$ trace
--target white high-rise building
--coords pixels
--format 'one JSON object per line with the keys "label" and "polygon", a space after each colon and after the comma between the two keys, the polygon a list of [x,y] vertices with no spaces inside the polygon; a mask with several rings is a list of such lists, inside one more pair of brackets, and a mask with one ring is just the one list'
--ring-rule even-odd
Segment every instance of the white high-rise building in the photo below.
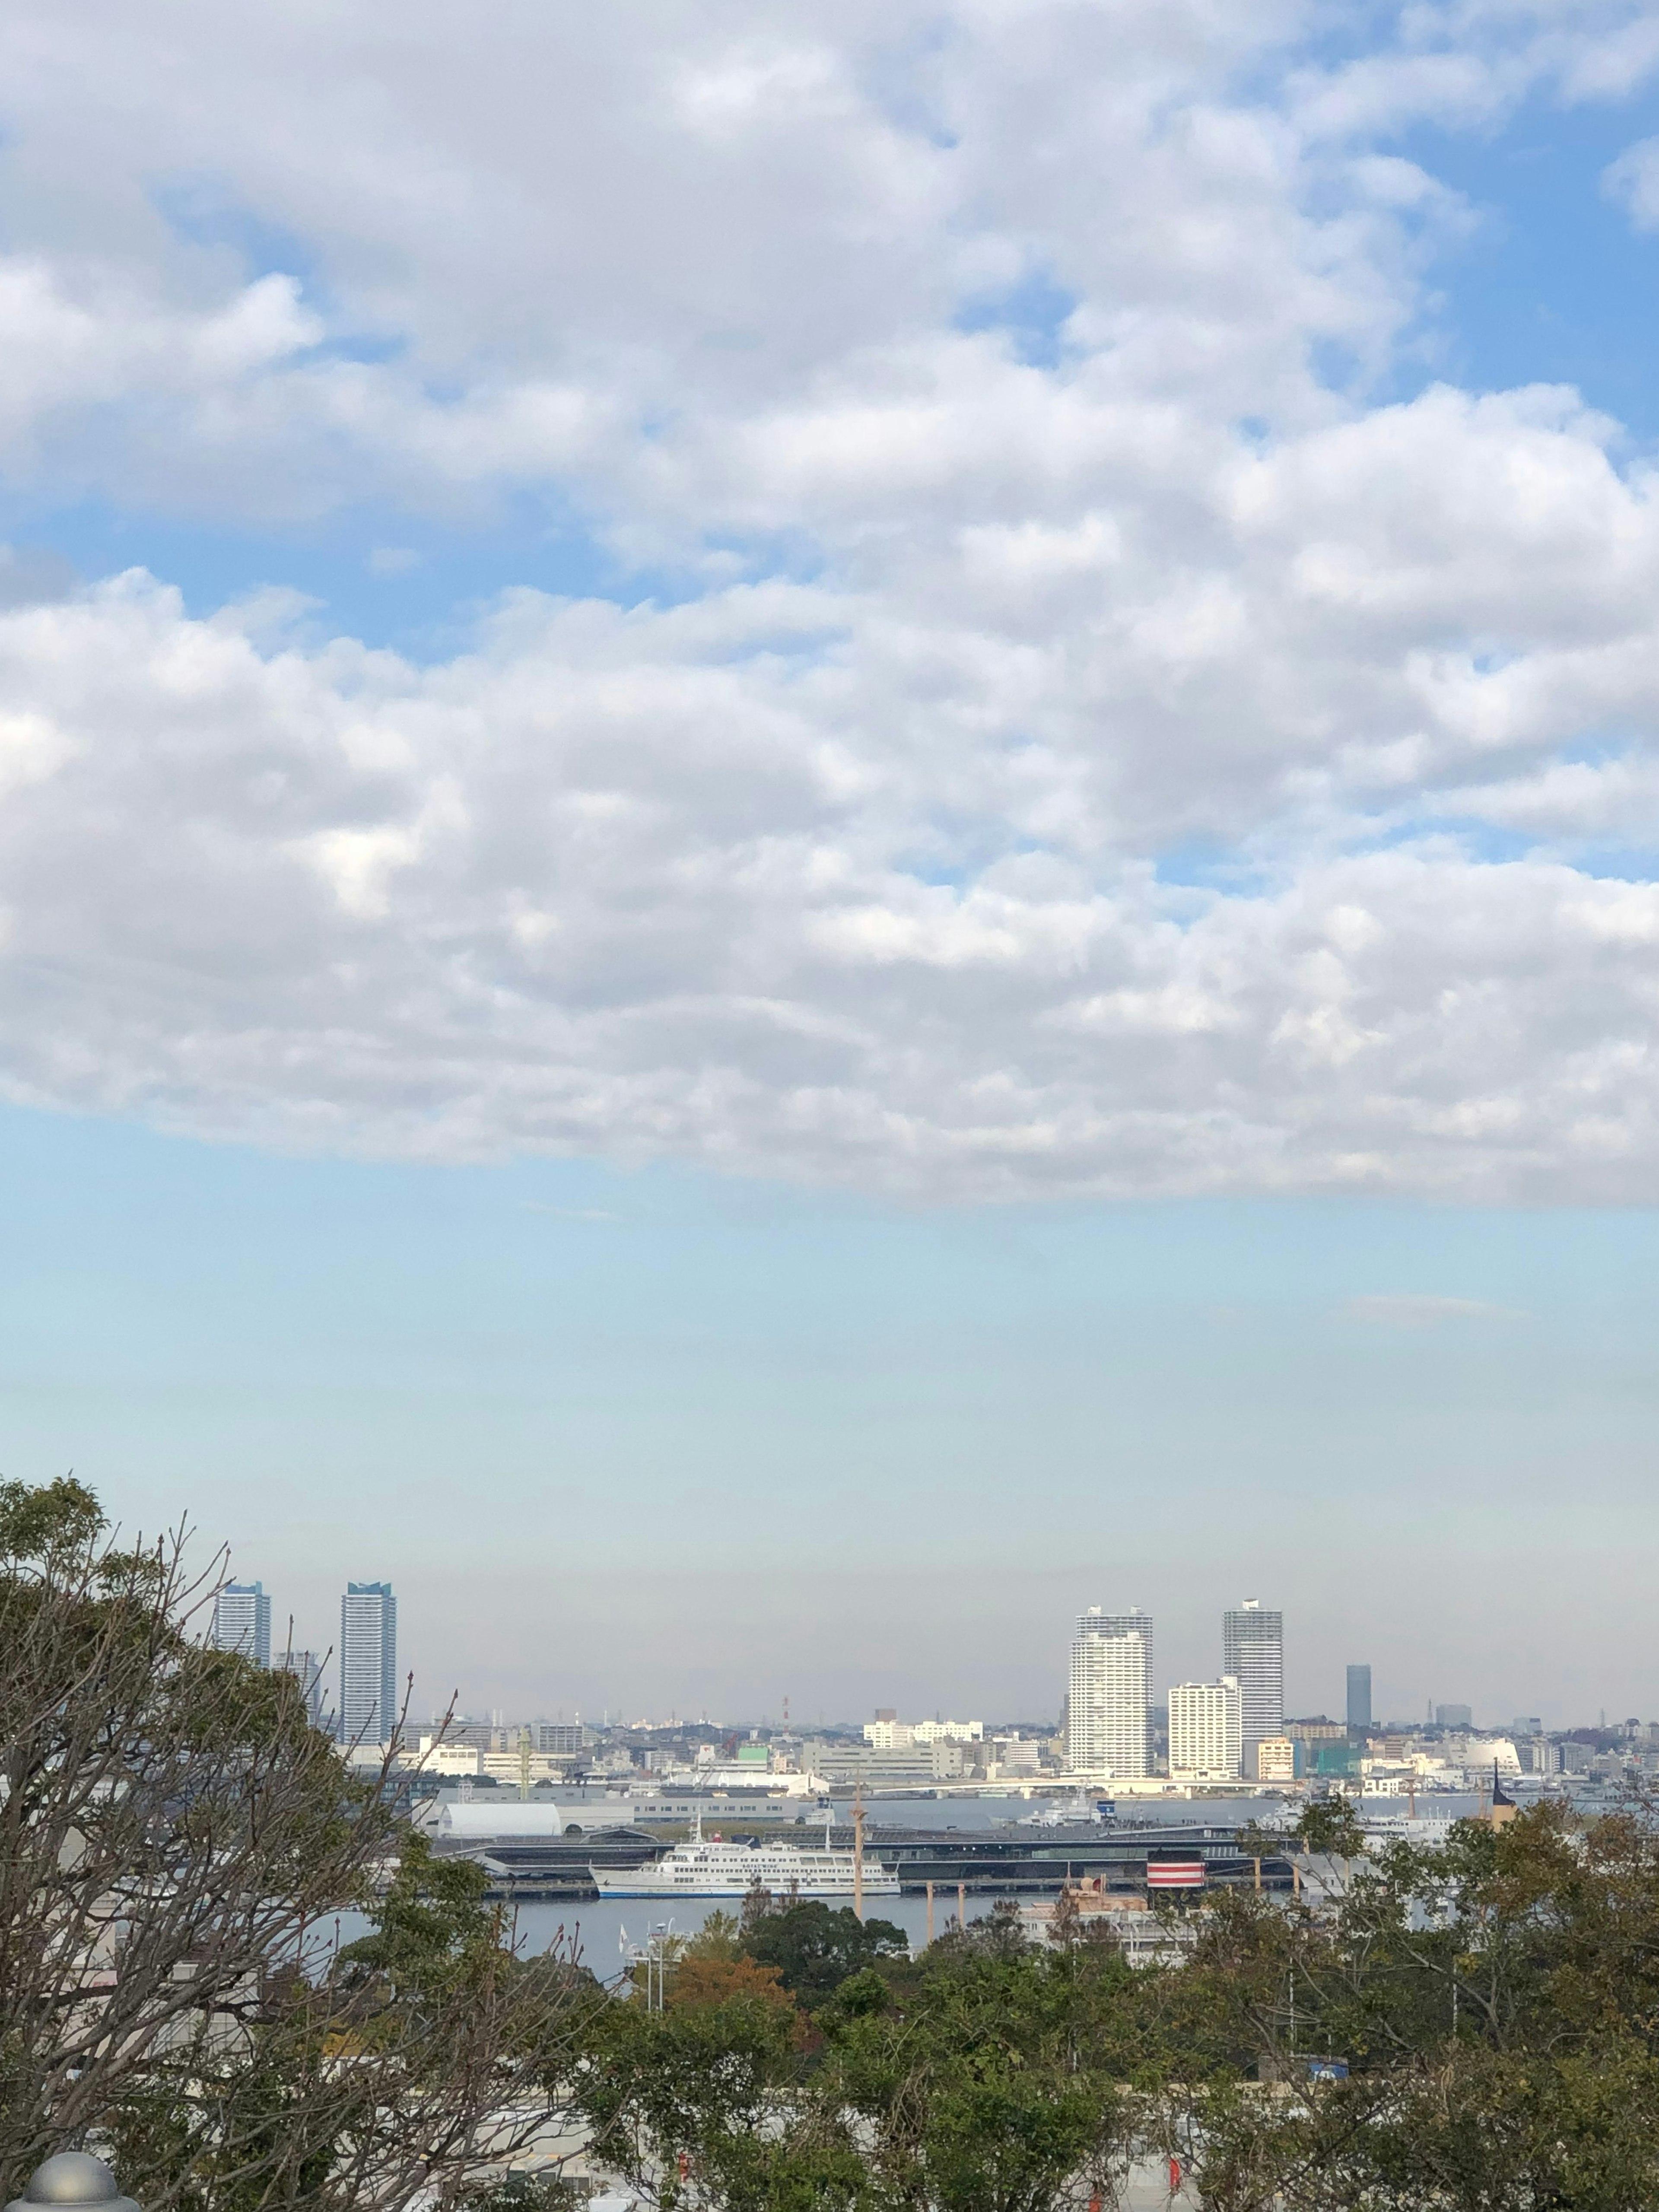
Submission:
{"label": "white high-rise building", "polygon": [[1234,1779],[1241,1774],[1243,1747],[1241,1687],[1235,1678],[1224,1675],[1218,1681],[1184,1683],[1170,1686],[1169,1709],[1170,1778],[1187,1782]]}
{"label": "white high-rise building", "polygon": [[1079,1618],[1076,1638],[1072,1644],[1066,1720],[1066,1760],[1073,1771],[1127,1778],[1145,1778],[1152,1770],[1147,1709],[1152,1653],[1152,1618],[1134,1608],[1126,1613],[1110,1613],[1092,1607]]}
{"label": "white high-rise building", "polygon": [[1255,1747],[1261,1741],[1280,1735],[1284,1723],[1283,1613],[1261,1608],[1256,1600],[1249,1599],[1224,1615],[1223,1674],[1237,1680],[1241,1693],[1244,1772],[1254,1778],[1256,1772]]}
{"label": "white high-rise building", "polygon": [[258,1581],[248,1584],[228,1583],[220,1589],[215,1598],[210,1638],[214,1649],[238,1652],[264,1668],[270,1664],[270,1601]]}
{"label": "white high-rise building", "polygon": [[322,1671],[321,1662],[313,1651],[289,1650],[276,1657],[274,1663],[276,1669],[294,1674],[299,1681],[306,1704],[308,1719],[313,1727],[322,1727],[324,1717]]}
{"label": "white high-rise building", "polygon": [[390,1741],[397,1727],[400,1711],[396,1660],[396,1601],[390,1583],[349,1583],[342,1604],[337,1735],[343,1744],[376,1745]]}

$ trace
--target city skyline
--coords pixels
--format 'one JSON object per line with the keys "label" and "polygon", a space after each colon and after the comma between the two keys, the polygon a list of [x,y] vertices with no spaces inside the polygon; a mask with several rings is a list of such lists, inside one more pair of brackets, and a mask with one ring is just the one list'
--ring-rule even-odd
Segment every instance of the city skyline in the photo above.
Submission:
{"label": "city skyline", "polygon": [[[1283,1610],[1246,1601],[1219,1615],[1221,1670],[1217,1675],[1162,1677],[1157,1661],[1155,1618],[1148,1609],[1089,1605],[1074,1619],[1066,1681],[1057,1706],[991,1701],[985,1710],[997,1721],[1012,1723],[1020,1718],[1056,1727],[1064,1741],[1072,1741],[1068,1708],[1079,1683],[1079,1650],[1083,1638],[1113,1643],[1109,1690],[1097,1672],[1095,1684],[1115,1706],[1112,1718],[1097,1715],[1091,1741],[1098,1747],[1110,1737],[1119,1757],[1131,1759],[1120,1771],[1144,1774],[1150,1765],[1150,1741],[1144,1758],[1128,1752],[1122,1733],[1127,1715],[1158,1712],[1171,1717],[1172,1695],[1177,1689],[1210,1693],[1231,1682],[1228,1727],[1236,1705],[1241,1769],[1248,1773],[1253,1747],[1284,1721],[1319,1717],[1355,1726],[1416,1726],[1419,1719],[1404,1706],[1373,1711],[1370,1662],[1345,1662],[1342,1699],[1291,1701],[1284,1694],[1285,1648]],[[340,1605],[341,1641],[326,1653],[298,1648],[261,1659],[259,1663],[288,1665],[305,1683],[314,1720],[325,1717],[345,1741],[377,1720],[382,1702],[400,1707],[404,1689],[397,1662],[397,1604],[391,1583],[348,1582]],[[233,1581],[224,1583],[215,1600],[208,1634],[221,1648],[246,1650],[258,1658],[261,1630],[269,1652],[271,1598],[260,1583]],[[328,1706],[329,1666],[345,1648],[354,1599],[359,1618],[358,1632],[349,1636],[362,1654],[355,1666],[354,1727],[348,1729],[343,1712]],[[465,1684],[457,1683],[428,1712],[418,1681],[412,1694],[410,1730],[437,1722],[448,1707],[477,1723],[504,1711],[489,1699],[468,1697]],[[572,1732],[573,1723],[550,1720],[556,1685],[544,1685],[514,1708],[516,1721],[540,1723],[541,1735]],[[819,1705],[817,1723],[856,1732],[876,1742],[897,1707],[877,1707],[874,1724],[848,1711],[832,1714]],[[1259,1656],[1240,1649],[1240,1637],[1246,1634],[1269,1644],[1268,1701],[1263,1704]],[[778,1725],[778,1717],[762,1706],[726,1716],[738,1725]],[[1218,1723],[1213,1698],[1206,1696],[1192,1726],[1212,1729]],[[1468,1717],[1472,1707],[1430,1698],[1429,1718],[1439,1712]],[[1250,1677],[1250,1722],[1258,1733],[1247,1733],[1244,1681],[1227,1670],[1231,1663]],[[921,1710],[910,1714],[908,1726],[931,1736],[933,1725]],[[812,1726],[810,1699],[796,1701],[796,1726]],[[1486,1726],[1508,1725],[1511,1714],[1494,1708],[1480,1718]],[[665,1711],[684,1724],[696,1717],[672,1698]],[[1587,1715],[1571,1721],[1552,1720],[1552,1727],[1590,1726]],[[1121,1638],[1134,1637],[1126,1675]],[[592,1725],[595,1710],[609,1711],[590,1705],[585,1718]],[[382,1640],[381,1623],[389,1624],[389,1639]],[[1112,1764],[1112,1753],[1102,1751],[1103,1763]]]}

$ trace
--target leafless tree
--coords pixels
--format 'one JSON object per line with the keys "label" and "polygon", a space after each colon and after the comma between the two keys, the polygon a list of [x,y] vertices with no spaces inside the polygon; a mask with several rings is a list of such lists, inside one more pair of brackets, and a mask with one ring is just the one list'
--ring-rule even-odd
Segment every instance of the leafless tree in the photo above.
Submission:
{"label": "leafless tree", "polygon": [[[0,1483],[0,2202],[15,2195],[38,2159],[72,2144],[113,2150],[127,2187],[155,2211],[276,2212],[276,2207],[387,2212],[416,2197],[440,2205],[472,2194],[548,2121],[574,1978],[526,1968],[471,1862],[438,1860],[398,1817],[390,1745],[380,1771],[354,1774],[309,1718],[297,1678],[208,1646],[198,1626],[222,1574],[191,1571],[183,1532],[153,1546],[121,1547],[89,1491],[70,1479],[40,1489]],[[342,1945],[338,1919],[366,1913],[369,1933]]]}

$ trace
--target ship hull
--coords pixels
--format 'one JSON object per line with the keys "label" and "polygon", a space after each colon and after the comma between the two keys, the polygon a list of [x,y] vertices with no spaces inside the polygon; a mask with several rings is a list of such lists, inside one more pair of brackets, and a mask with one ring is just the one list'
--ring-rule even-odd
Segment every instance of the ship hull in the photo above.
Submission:
{"label": "ship hull", "polygon": [[[633,1878],[611,1879],[602,1870],[594,1870],[594,1881],[603,1897],[621,1899],[723,1898],[740,1899],[750,1893],[756,1883],[744,1886],[711,1880],[647,1884]],[[773,1894],[793,1894],[804,1899],[853,1899],[853,1886],[790,1882],[775,1887]],[[896,1880],[889,1877],[866,1879],[863,1889],[864,1898],[896,1897],[901,1893]]]}
{"label": "ship hull", "polygon": [[[815,1849],[786,1845],[750,1846],[703,1836],[700,1820],[693,1838],[677,1844],[661,1858],[641,1866],[592,1868],[592,1878],[602,1896],[623,1898],[744,1898],[758,1887],[776,1894],[815,1899],[854,1897],[856,1862],[854,1852],[829,1848]],[[865,1895],[895,1896],[900,1893],[896,1876],[876,1857],[865,1861],[861,1871]]]}

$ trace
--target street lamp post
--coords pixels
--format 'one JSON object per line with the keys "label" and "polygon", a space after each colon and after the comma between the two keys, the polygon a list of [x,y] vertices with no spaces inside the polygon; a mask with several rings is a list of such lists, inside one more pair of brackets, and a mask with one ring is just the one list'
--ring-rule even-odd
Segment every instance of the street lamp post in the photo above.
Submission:
{"label": "street lamp post", "polygon": [[141,2212],[134,2201],[122,2195],[112,2171],[102,2160],[85,2152],[68,2151],[49,2157],[33,2171],[21,2197],[8,2204],[4,2212],[37,2212],[37,2208],[51,2208],[51,2212]]}

